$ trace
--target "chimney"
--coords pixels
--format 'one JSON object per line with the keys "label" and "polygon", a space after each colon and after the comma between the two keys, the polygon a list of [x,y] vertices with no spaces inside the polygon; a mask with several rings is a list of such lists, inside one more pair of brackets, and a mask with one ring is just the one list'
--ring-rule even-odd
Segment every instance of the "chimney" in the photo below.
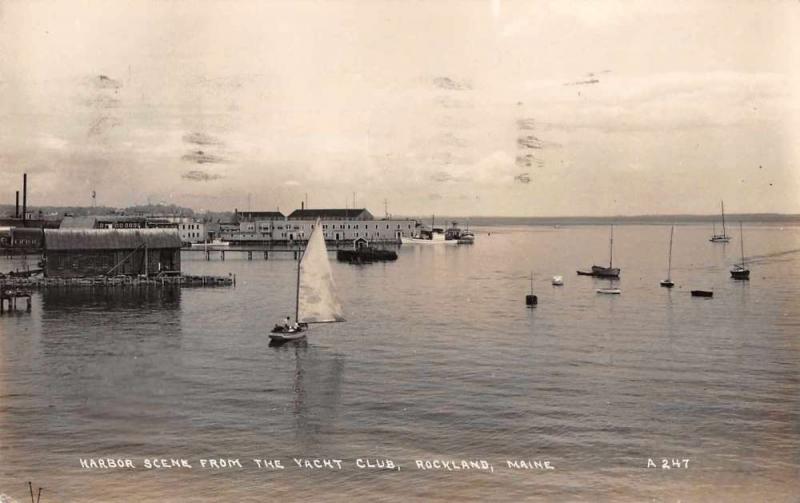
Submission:
{"label": "chimney", "polygon": [[16,191],[16,197],[15,214],[15,218],[19,218],[19,191]]}
{"label": "chimney", "polygon": [[27,218],[26,211],[27,213],[27,173],[23,173],[23,200],[22,213],[23,227]]}
{"label": "chimney", "polygon": [[301,201],[301,211],[305,210],[304,209],[304,201]]}

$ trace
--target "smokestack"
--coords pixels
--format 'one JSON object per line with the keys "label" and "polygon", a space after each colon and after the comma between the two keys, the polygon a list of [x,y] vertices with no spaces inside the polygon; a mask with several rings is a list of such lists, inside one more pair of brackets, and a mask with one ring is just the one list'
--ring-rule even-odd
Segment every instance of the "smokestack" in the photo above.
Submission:
{"label": "smokestack", "polygon": [[16,194],[15,214],[15,218],[19,218],[19,192],[17,189]]}
{"label": "smokestack", "polygon": [[26,215],[27,211],[27,173],[23,173],[23,198],[22,215],[23,225],[28,217]]}
{"label": "smokestack", "polygon": [[304,210],[305,205],[304,201],[301,201],[301,211]]}

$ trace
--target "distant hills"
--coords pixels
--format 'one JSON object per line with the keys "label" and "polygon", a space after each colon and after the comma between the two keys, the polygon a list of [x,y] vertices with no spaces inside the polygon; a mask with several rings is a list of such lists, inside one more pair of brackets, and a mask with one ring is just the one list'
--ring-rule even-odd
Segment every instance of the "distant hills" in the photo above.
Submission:
{"label": "distant hills", "polygon": [[[142,205],[123,208],[116,208],[104,206],[93,207],[75,206],[35,206],[29,207],[28,211],[33,213],[36,219],[41,211],[42,218],[49,219],[62,218],[66,215],[79,216],[102,215],[160,215],[194,217],[207,221],[230,221],[233,217],[233,212],[209,212],[198,214],[192,209],[173,205]],[[0,205],[0,216],[10,217],[14,216],[15,205]]]}
{"label": "distant hills", "polygon": [[[698,215],[694,214],[678,215],[591,216],[506,217],[466,216],[436,216],[436,223],[449,226],[454,220],[460,224],[480,225],[598,225],[619,224],[663,224],[718,223],[722,220],[719,214]],[[67,214],[78,216],[119,214],[132,215],[162,215],[195,217],[207,222],[232,221],[234,217],[234,212],[214,212],[196,213],[193,209],[174,205],[135,205],[127,208],[68,206],[36,206],[29,209],[36,215],[41,211],[44,218],[59,218]],[[726,215],[726,222],[732,224],[739,221],[765,223],[800,223],[800,214],[758,213],[735,213]],[[0,216],[13,216],[14,205],[0,205]],[[425,223],[430,223],[431,216],[395,216],[395,218],[413,218]]]}

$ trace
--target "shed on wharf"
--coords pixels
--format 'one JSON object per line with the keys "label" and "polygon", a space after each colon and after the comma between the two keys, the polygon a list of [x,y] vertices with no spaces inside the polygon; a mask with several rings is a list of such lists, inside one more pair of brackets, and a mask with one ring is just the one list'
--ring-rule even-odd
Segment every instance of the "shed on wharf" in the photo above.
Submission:
{"label": "shed on wharf", "polygon": [[177,229],[44,229],[44,273],[46,277],[59,278],[71,278],[126,275],[139,275],[152,276],[161,273],[179,273],[181,269],[180,255],[181,239]]}

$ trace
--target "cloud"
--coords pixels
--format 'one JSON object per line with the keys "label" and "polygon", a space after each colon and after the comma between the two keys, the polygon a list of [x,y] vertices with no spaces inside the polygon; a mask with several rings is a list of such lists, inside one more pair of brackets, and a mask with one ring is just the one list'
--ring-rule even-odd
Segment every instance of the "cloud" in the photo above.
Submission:
{"label": "cloud", "polygon": [[193,133],[188,133],[183,136],[183,142],[204,146],[209,145],[221,145],[224,143],[222,141],[210,135],[200,132],[191,132]]}
{"label": "cloud", "polygon": [[196,170],[192,170],[184,173],[180,177],[186,180],[200,182],[205,182],[219,179],[223,178],[221,175],[208,173],[203,171]]}
{"label": "cloud", "polygon": [[444,171],[439,171],[431,174],[431,179],[436,182],[446,182],[457,181],[456,177],[449,173]]}
{"label": "cloud", "polygon": [[88,136],[97,136],[107,131],[108,130],[121,125],[122,121],[116,117],[106,116],[101,116],[92,121],[92,122],[87,133]]}
{"label": "cloud", "polygon": [[434,86],[440,89],[461,91],[464,90],[469,90],[473,88],[470,83],[464,80],[460,81],[455,80],[448,77],[438,77],[433,79]]}
{"label": "cloud", "polygon": [[122,87],[122,83],[105,75],[102,74],[92,79],[94,86],[99,89],[110,89],[117,90]]}
{"label": "cloud", "polygon": [[589,79],[587,80],[577,81],[565,83],[564,85],[566,86],[585,85],[589,85],[596,84],[600,82],[598,79]]}
{"label": "cloud", "polygon": [[225,158],[212,154],[207,153],[202,150],[198,150],[196,151],[192,151],[186,154],[181,157],[182,160],[190,162],[194,162],[198,164],[215,163],[223,163],[228,161]]}

